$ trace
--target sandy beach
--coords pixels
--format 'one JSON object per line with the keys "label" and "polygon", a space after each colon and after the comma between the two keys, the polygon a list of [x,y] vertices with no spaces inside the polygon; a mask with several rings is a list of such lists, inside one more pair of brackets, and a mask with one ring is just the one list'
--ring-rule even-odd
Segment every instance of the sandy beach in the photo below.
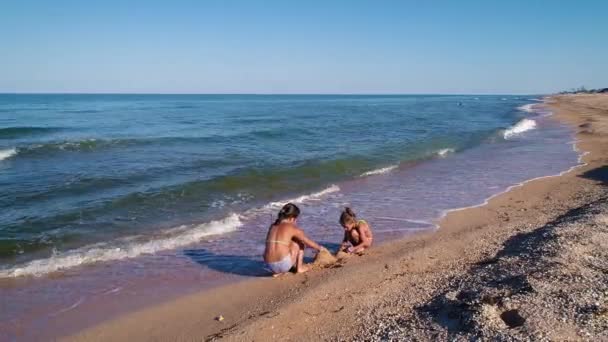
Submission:
{"label": "sandy beach", "polygon": [[441,221],[439,230],[377,246],[361,257],[352,257],[331,267],[299,275],[290,275],[277,279],[259,278],[209,290],[121,316],[66,338],[70,341],[182,340],[193,341],[222,339],[244,341],[292,340],[417,340],[498,338],[502,339],[593,340],[608,339],[608,207],[605,188],[608,179],[608,95],[555,95],[545,99],[556,118],[572,126],[577,133],[576,147],[583,152],[582,165],[562,174],[529,181],[495,197],[482,206],[451,212]]}

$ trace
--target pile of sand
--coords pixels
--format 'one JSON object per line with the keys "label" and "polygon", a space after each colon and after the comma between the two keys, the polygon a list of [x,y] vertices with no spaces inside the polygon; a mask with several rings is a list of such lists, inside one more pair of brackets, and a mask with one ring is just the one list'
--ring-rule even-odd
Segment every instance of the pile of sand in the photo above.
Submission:
{"label": "pile of sand", "polygon": [[339,251],[336,253],[336,257],[339,261],[340,260],[350,257],[352,255],[348,253],[343,251]]}
{"label": "pile of sand", "polygon": [[321,250],[316,256],[314,260],[312,265],[315,267],[326,267],[335,263],[338,259],[334,256],[326,249],[321,249]]}

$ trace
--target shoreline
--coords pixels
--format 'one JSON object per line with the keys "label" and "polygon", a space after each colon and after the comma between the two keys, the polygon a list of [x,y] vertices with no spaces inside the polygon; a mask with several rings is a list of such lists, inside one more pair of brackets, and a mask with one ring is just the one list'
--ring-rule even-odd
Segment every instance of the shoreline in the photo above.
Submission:
{"label": "shoreline", "polygon": [[[436,222],[441,222],[447,216],[451,213],[471,209],[482,207],[488,205],[490,201],[495,198],[507,193],[516,188],[525,186],[528,183],[547,178],[560,177],[573,171],[581,167],[587,166],[589,164],[582,161],[584,156],[588,154],[588,152],[584,152],[579,155],[578,160],[579,164],[571,167],[567,170],[561,172],[557,174],[537,177],[526,180],[517,184],[512,185],[508,187],[504,190],[490,196],[481,203],[479,204],[464,207],[451,209],[446,210],[440,217]],[[579,149],[576,149],[576,140],[573,144],[577,153]],[[440,224],[436,227],[439,228]]]}
{"label": "shoreline", "polygon": [[[386,243],[381,250],[373,249],[362,258],[351,258],[343,265],[277,280],[264,278],[250,280],[183,297],[155,306],[123,315],[85,330],[65,339],[72,340],[181,339],[187,340],[220,338],[261,340],[270,338],[295,339],[306,337],[323,339],[350,339],[361,333],[360,322],[394,312],[395,308],[386,305],[387,298],[400,298],[402,310],[411,309],[430,297],[442,279],[465,271],[478,261],[491,255],[510,237],[551,220],[579,203],[571,199],[575,194],[588,193],[588,202],[602,193],[601,188],[591,180],[580,178],[583,173],[604,165],[604,159],[608,152],[600,146],[592,146],[597,134],[581,132],[582,118],[575,115],[581,104],[576,103],[576,97],[549,97],[548,103],[558,120],[568,123],[578,130],[575,146],[582,152],[580,160],[586,162],[558,175],[541,177],[515,185],[477,206],[451,210],[439,221],[441,229],[431,232],[419,233],[403,240]],[[226,317],[222,322],[214,320],[219,315]],[[406,297],[399,297],[404,290],[408,292]],[[601,113],[606,108],[594,109]],[[549,205],[550,210],[542,210]]]}
{"label": "shoreline", "polygon": [[[103,241],[92,240],[82,243],[80,238],[72,238],[71,245],[59,246],[54,250],[44,247],[34,253],[27,250],[19,250],[20,245],[16,245],[14,255],[9,255],[5,267],[0,268],[0,280],[24,277],[41,277],[52,276],[56,272],[69,272],[74,268],[108,262],[121,262],[150,254],[156,254],[195,246],[205,235],[214,240],[213,235],[229,234],[238,230],[251,216],[266,209],[273,209],[285,201],[304,202],[311,202],[338,190],[335,184],[366,183],[366,176],[387,173],[397,173],[409,168],[418,168],[420,164],[435,163],[449,154],[458,154],[449,160],[456,160],[463,154],[487,145],[484,140],[489,139],[493,140],[495,135],[508,140],[507,132],[514,130],[522,134],[516,129],[522,123],[514,121],[501,126],[493,127],[488,134],[492,136],[462,146],[453,142],[442,142],[436,146],[426,146],[421,152],[390,166],[377,168],[364,172],[358,176],[350,175],[322,184],[328,188],[318,187],[282,194],[298,196],[291,199],[277,196],[265,200],[253,201],[241,207],[223,209],[226,203],[222,200],[213,201],[210,206],[218,209],[191,220],[163,220],[157,225],[152,223],[146,229],[150,231],[140,235],[138,228],[129,233],[109,233],[107,239]],[[421,215],[411,215],[412,219],[403,221],[437,228],[435,223],[443,216],[443,211],[479,202],[489,195],[521,180],[546,173],[540,170],[536,174],[520,176],[493,187],[472,199],[439,207],[432,213],[425,212]],[[531,114],[534,110],[530,107],[535,103],[520,105],[521,101],[530,102],[530,98],[522,99],[516,98],[518,107],[515,111],[509,104],[510,116],[513,120],[524,112]],[[65,141],[49,144],[60,149],[71,146],[72,142]],[[110,219],[119,222],[138,219],[119,216]],[[75,144],[79,145],[84,142],[101,140],[93,138],[82,140],[76,140]],[[30,150],[25,145],[16,149],[20,151]],[[378,188],[362,191],[373,194]],[[576,161],[568,159],[567,165],[573,165]],[[328,226],[326,221],[317,226]],[[435,170],[426,173],[432,175],[436,174]],[[331,240],[341,238],[341,236],[333,236]],[[426,187],[418,191],[428,192]],[[564,169],[558,167],[551,172]],[[302,195],[308,191],[319,191]],[[430,204],[422,207],[428,208],[434,205]],[[221,229],[216,229],[218,224],[222,225]],[[39,248],[37,244],[29,249]],[[535,125],[524,130],[534,129]],[[456,199],[461,196],[448,196]],[[442,148],[438,146],[452,146],[447,148]],[[462,194],[467,189],[460,189]],[[538,113],[534,118],[542,116]],[[236,199],[232,204],[240,202]],[[175,218],[181,216],[174,213]],[[498,176],[492,179],[502,179]],[[381,218],[376,212],[376,218]],[[399,198],[408,196],[394,196]]]}

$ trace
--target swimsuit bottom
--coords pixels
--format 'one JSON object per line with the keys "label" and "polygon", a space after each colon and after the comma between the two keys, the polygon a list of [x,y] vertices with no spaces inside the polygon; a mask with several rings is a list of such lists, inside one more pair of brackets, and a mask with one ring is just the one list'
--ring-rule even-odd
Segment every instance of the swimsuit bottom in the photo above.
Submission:
{"label": "swimsuit bottom", "polygon": [[289,272],[289,271],[293,266],[293,261],[291,260],[291,256],[288,254],[279,261],[273,262],[267,262],[266,264],[268,269],[275,274],[284,273]]}

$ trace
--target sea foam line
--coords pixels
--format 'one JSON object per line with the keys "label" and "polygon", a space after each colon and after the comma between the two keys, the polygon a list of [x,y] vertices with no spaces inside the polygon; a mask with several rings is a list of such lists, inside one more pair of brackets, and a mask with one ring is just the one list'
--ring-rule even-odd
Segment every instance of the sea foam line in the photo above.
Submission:
{"label": "sea foam line", "polygon": [[83,303],[85,299],[83,298],[85,297],[80,297],[78,301],[75,302],[75,303],[68,307],[60,310],[56,312],[49,315],[49,316],[53,317],[57,316],[66,312],[74,309]]}
{"label": "sea foam line", "polygon": [[336,185],[331,185],[331,186],[321,191],[314,193],[297,197],[298,198],[289,199],[281,201],[271,202],[265,205],[264,208],[268,209],[273,208],[279,208],[288,203],[302,203],[306,201],[314,200],[318,200],[322,197],[328,194],[333,193],[340,191],[340,188]]}
{"label": "sea foam line", "polygon": [[425,220],[410,219],[394,217],[384,216],[377,216],[376,219],[386,220],[393,221],[407,222],[416,224],[429,225],[434,225],[432,222]]}
{"label": "sea foam line", "polygon": [[534,113],[535,111],[535,106],[538,104],[534,104],[535,103],[531,104],[526,104],[516,108],[519,110],[522,111],[529,113]]}
{"label": "sea foam line", "polygon": [[367,176],[383,174],[390,172],[398,168],[398,165],[392,165],[390,166],[373,170],[365,172],[364,173],[359,176],[361,177],[367,177]]}
{"label": "sea foam line", "polygon": [[15,148],[11,148],[11,149],[0,150],[0,161],[11,157],[17,154],[17,152]]}
{"label": "sea foam line", "polygon": [[[11,268],[0,270],[0,278],[11,278],[23,276],[39,276],[54,272],[92,263],[133,258],[145,254],[152,254],[160,251],[173,249],[195,243],[208,236],[223,234],[237,230],[242,224],[237,214],[233,214],[221,220],[209,222],[193,226],[181,226],[165,232],[181,231],[178,235],[164,237],[143,242],[131,242],[116,246],[95,244],[64,252],[55,253],[49,258],[35,260]],[[133,237],[114,241],[119,244],[123,241],[132,240]]]}
{"label": "sea foam line", "polygon": [[[452,212],[460,211],[468,209],[481,207],[486,205],[494,198],[510,191],[515,188],[521,187],[530,182],[542,179],[562,176],[578,168],[583,167],[587,165],[587,163],[583,163],[570,167],[569,169],[553,175],[541,176],[526,180],[508,187],[502,191],[492,195],[487,198],[481,203],[469,206],[462,207],[444,210],[441,214],[437,221],[439,221]],[[587,151],[579,156],[579,160],[588,153]]]}

